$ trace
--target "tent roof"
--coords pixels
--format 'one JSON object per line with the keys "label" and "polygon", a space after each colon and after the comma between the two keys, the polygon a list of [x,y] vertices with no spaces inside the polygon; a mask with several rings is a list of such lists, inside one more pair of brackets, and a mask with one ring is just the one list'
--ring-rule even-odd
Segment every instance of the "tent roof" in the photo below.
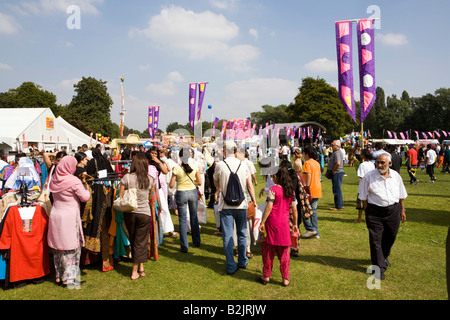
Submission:
{"label": "tent roof", "polygon": [[9,143],[13,137],[13,141],[22,133],[41,115],[46,112],[47,108],[0,108],[0,119],[4,120],[7,119],[7,121],[2,121],[2,124],[0,126],[0,139],[9,144]]}

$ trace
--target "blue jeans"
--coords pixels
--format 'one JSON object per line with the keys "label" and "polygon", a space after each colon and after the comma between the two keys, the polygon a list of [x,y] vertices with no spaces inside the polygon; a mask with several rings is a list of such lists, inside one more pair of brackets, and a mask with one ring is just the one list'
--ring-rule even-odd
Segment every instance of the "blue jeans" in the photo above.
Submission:
{"label": "blue jeans", "polygon": [[[220,213],[220,218],[223,244],[226,260],[226,267],[227,273],[234,273],[239,266],[244,267],[247,265],[248,259],[246,255],[247,233],[247,209],[223,209]],[[233,249],[234,245],[233,241],[234,223],[236,223],[238,246],[237,245],[238,253],[238,264],[236,264],[233,253]]]}
{"label": "blue jeans", "polygon": [[318,216],[317,214],[318,198],[314,198],[310,203],[311,206],[313,210],[313,214],[307,219],[304,219],[303,222],[306,230],[309,231],[316,231],[316,235],[319,236],[320,234],[318,228]]}
{"label": "blue jeans", "polygon": [[342,209],[344,205],[343,197],[341,187],[342,181],[344,176],[344,172],[340,172],[342,173],[337,173],[332,176],[332,189],[334,196],[334,200],[335,208],[340,209]]}
{"label": "blue jeans", "polygon": [[194,245],[199,246],[201,243],[200,232],[197,214],[197,203],[198,201],[197,192],[194,188],[193,190],[183,191],[177,190],[175,196],[176,201],[177,205],[179,222],[180,240],[181,251],[187,252],[189,247],[187,233],[187,208],[189,208],[191,230],[192,240]]}

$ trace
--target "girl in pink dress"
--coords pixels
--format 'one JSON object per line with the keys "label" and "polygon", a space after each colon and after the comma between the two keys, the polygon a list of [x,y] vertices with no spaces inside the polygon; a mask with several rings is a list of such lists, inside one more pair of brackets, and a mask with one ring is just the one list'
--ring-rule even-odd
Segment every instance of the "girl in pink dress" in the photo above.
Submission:
{"label": "girl in pink dress", "polygon": [[266,236],[262,244],[263,274],[259,279],[263,284],[267,284],[271,276],[275,251],[280,262],[280,269],[283,280],[282,285],[286,286],[290,284],[289,275],[290,254],[291,236],[289,219],[290,217],[290,208],[293,212],[293,231],[298,233],[297,220],[297,212],[296,199],[294,193],[294,187],[288,169],[284,167],[280,167],[277,173],[273,178],[275,185],[270,188],[268,194],[266,207],[258,230]]}

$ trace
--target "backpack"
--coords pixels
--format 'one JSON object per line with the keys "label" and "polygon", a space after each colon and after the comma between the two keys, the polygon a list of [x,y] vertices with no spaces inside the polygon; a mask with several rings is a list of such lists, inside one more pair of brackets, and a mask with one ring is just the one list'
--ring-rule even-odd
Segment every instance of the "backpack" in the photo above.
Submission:
{"label": "backpack", "polygon": [[224,196],[224,200],[227,205],[232,206],[238,206],[242,203],[245,198],[245,196],[238,176],[237,173],[242,163],[242,161],[239,165],[235,173],[233,173],[227,163],[224,161],[230,171],[230,175],[228,181],[226,193]]}

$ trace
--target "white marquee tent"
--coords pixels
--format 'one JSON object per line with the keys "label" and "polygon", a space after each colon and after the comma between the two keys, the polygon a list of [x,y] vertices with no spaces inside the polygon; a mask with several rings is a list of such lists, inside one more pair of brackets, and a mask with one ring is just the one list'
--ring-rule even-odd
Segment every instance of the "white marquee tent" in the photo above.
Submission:
{"label": "white marquee tent", "polygon": [[0,130],[0,147],[5,153],[11,151],[28,151],[28,148],[34,147],[39,150],[46,150],[58,148],[60,150],[65,149],[69,151],[84,143],[90,145],[90,137],[84,134],[61,118],[55,118],[50,108],[0,108],[0,117],[1,121]]}

